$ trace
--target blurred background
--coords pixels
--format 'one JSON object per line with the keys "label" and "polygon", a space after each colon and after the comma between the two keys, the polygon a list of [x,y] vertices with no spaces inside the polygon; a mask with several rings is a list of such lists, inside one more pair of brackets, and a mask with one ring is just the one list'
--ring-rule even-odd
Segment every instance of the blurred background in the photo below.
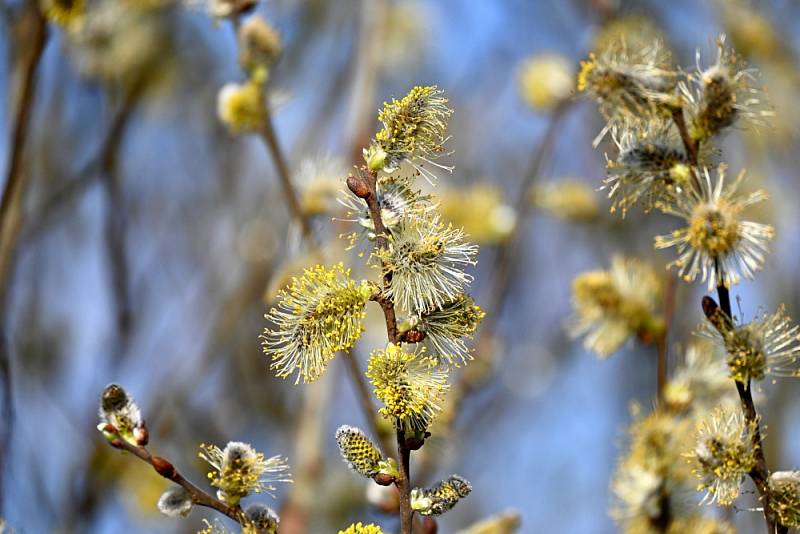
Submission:
{"label": "blurred background", "polygon": [[[303,267],[316,263],[285,203],[273,158],[258,135],[234,135],[217,118],[217,92],[226,83],[243,81],[231,23],[211,19],[202,0],[185,4],[105,0],[88,35],[75,35],[51,24],[38,68],[24,153],[16,246],[5,253],[0,308],[0,452],[2,516],[16,532],[194,532],[211,513],[198,508],[182,522],[160,515],[154,504],[168,483],[145,465],[110,449],[95,429],[99,394],[108,382],[119,382],[136,398],[149,425],[152,451],[168,458],[189,478],[202,483],[207,468],[197,456],[198,444],[245,440],[267,455],[287,455],[298,483],[257,499],[283,511],[285,524],[299,532],[335,532],[356,520],[370,520],[396,532],[398,521],[367,502],[366,483],[348,470],[338,455],[333,433],[340,424],[366,426],[341,355],[319,382],[304,387],[273,377],[258,338],[275,292]],[[631,402],[651,408],[656,384],[655,349],[634,344],[602,362],[566,334],[571,280],[578,272],[605,267],[616,252],[647,258],[659,268],[672,258],[672,251],[653,252],[652,236],[672,228],[663,216],[609,215],[606,196],[595,190],[604,175],[604,146],[592,151],[591,142],[603,124],[592,103],[568,99],[579,64],[604,31],[647,31],[666,40],[680,64],[693,68],[697,47],[711,63],[714,37],[725,31],[738,51],[760,69],[777,117],[769,130],[731,133],[722,148],[734,172],[743,167],[772,194],[760,217],[776,226],[777,234],[763,274],[734,289],[746,317],[784,301],[791,316],[800,317],[800,293],[794,285],[800,264],[798,161],[800,4],[792,1],[454,0],[270,0],[254,8],[281,33],[283,56],[269,74],[273,125],[302,202],[327,258],[341,259],[363,272],[362,262],[337,235],[352,230],[336,200],[344,178],[377,127],[376,114],[383,100],[402,96],[415,84],[436,84],[445,91],[455,112],[450,126],[453,174],[441,172],[437,189],[446,218],[465,228],[481,246],[472,294],[489,315],[476,334],[476,361],[453,378],[457,385],[439,432],[412,461],[413,480],[435,480],[454,472],[469,478],[475,491],[440,521],[440,532],[456,532],[485,517],[513,509],[521,515],[520,532],[607,533],[617,530],[611,517],[609,483],[631,419]],[[11,166],[15,110],[33,35],[25,2],[3,0],[1,51],[0,169]],[[784,469],[800,466],[800,393],[788,378],[765,386],[768,460]],[[670,359],[673,368],[700,318],[701,284],[677,284]],[[368,330],[352,354],[363,368],[369,351],[386,342],[380,319],[371,309]],[[761,525],[760,515],[740,510],[731,516],[743,533]],[[540,70],[531,78],[521,74],[532,56]]]}

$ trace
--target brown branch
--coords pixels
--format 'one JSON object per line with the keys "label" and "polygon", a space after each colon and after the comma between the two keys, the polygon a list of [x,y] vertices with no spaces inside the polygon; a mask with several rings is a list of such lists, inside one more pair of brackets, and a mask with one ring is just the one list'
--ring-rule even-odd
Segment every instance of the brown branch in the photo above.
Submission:
{"label": "brown branch", "polygon": [[100,164],[101,184],[107,203],[104,218],[104,237],[108,258],[116,328],[117,346],[113,356],[115,365],[119,363],[127,353],[134,322],[132,299],[130,287],[130,272],[127,259],[127,218],[122,180],[118,163],[119,155],[128,122],[127,117],[134,108],[144,83],[140,81],[137,88],[125,96],[120,112],[112,124],[107,144],[101,155]]}
{"label": "brown branch", "polygon": [[[769,471],[763,449],[763,445],[758,416],[752,396],[750,378],[744,383],[737,380],[735,382],[745,420],[756,428],[752,438],[755,454],[756,464],[749,473],[759,493],[763,508],[768,533],[787,534],[788,528],[780,524],[776,513],[772,508],[768,485]],[[702,297],[702,307],[705,315],[720,333],[725,337],[727,328],[733,327],[729,292],[727,288],[721,285],[717,289],[720,306],[709,296]]]}
{"label": "brown branch", "polygon": [[674,277],[667,273],[666,287],[665,290],[663,307],[664,315],[664,323],[661,332],[656,336],[655,343],[657,351],[657,398],[659,405],[663,405],[664,397],[664,392],[668,379],[668,357],[669,351],[668,336],[674,310],[674,306],[676,286]]}
{"label": "brown branch", "polygon": [[[758,415],[752,397],[749,377],[746,383],[735,381],[743,413],[746,421],[754,425],[755,429],[752,440],[755,451],[756,464],[749,474],[757,488],[761,498],[768,534],[785,534],[789,530],[778,522],[777,516],[772,509],[767,484],[769,473],[763,449]],[[731,328],[732,314],[729,291],[727,287],[722,284],[717,286],[717,293],[720,302],[719,306],[711,297],[705,296],[702,300],[702,307],[706,316],[718,330],[725,337],[726,321]],[[678,129],[685,149],[689,158],[691,175],[699,193],[701,189],[697,173],[699,145],[688,132],[682,107],[676,107],[673,111],[673,119]],[[719,275],[719,266],[715,264],[714,268]],[[723,313],[720,320],[718,309]]]}
{"label": "brown branch", "polygon": [[697,144],[690,134],[687,127],[683,107],[675,107],[672,112],[672,116],[673,120],[676,125],[690,161],[693,165],[697,165],[698,159],[698,148]]}
{"label": "brown branch", "polygon": [[679,106],[672,109],[672,118],[678,130],[683,144],[686,150],[690,165],[690,175],[698,192],[701,191],[700,183],[698,175],[699,153],[699,143],[691,137],[686,124],[683,107]]}
{"label": "brown branch", "polygon": [[89,188],[100,176],[100,170],[103,162],[108,160],[111,154],[118,150],[119,144],[129,123],[136,101],[132,98],[126,98],[113,117],[106,133],[96,153],[89,158],[70,179],[64,180],[64,184],[45,200],[22,232],[22,242],[29,242],[35,239],[52,224],[58,212],[74,198]]}
{"label": "brown branch", "polygon": [[[382,250],[388,247],[388,233],[383,222],[376,189],[377,177],[375,173],[363,167],[357,177],[351,175],[347,180],[349,190],[366,202],[374,228],[376,249]],[[398,429],[396,433],[400,472],[400,477],[394,480],[399,493],[399,505],[401,534],[411,534],[413,529],[413,512],[410,505],[410,449],[407,445],[405,433],[402,429]],[[383,312],[389,341],[397,345],[401,342],[397,329],[396,315],[393,300],[385,294],[391,285],[392,275],[386,264],[382,261],[383,283],[383,292],[372,298],[379,304]]]}
{"label": "brown branch", "polygon": [[[381,209],[378,202],[376,189],[377,177],[375,173],[362,168],[361,176],[350,176],[347,180],[348,188],[357,196],[366,202],[374,228],[376,249],[382,250],[388,248],[388,233],[382,220]],[[397,344],[400,340],[397,329],[396,314],[392,299],[386,296],[386,291],[391,287],[392,273],[383,262],[382,264],[383,280],[383,292],[372,299],[380,305],[384,315],[389,342]]]}
{"label": "brown branch", "polygon": [[284,196],[292,216],[299,224],[304,239],[311,249],[315,249],[316,245],[311,225],[310,217],[303,210],[299,200],[298,195],[290,176],[288,165],[280,146],[272,121],[271,113],[267,110],[263,124],[258,133],[266,145],[275,165]]}
{"label": "brown branch", "polygon": [[23,171],[23,160],[37,82],[36,72],[47,40],[47,30],[46,21],[38,8],[38,4],[34,1],[30,10],[30,41],[23,49],[27,48],[27,53],[23,52],[21,84],[13,120],[13,130],[8,151],[9,157],[9,165],[5,178],[5,183],[0,204],[0,302],[4,301],[8,288],[8,276],[15,252],[17,240],[23,221],[23,201],[26,183],[26,175]]}
{"label": "brown branch", "polygon": [[[267,107],[262,126],[258,130],[259,135],[267,147],[276,169],[285,199],[288,205],[291,216],[299,223],[303,237],[309,247],[313,250],[317,248],[312,229],[309,215],[302,208],[296,190],[291,178],[287,161],[281,147],[273,125],[272,114]],[[240,12],[229,18],[233,30],[234,38],[238,46],[238,38],[240,27]]]}
{"label": "brown branch", "polygon": [[655,344],[657,352],[657,401],[659,405],[663,405],[664,397],[664,391],[667,384],[668,377],[667,358],[668,352],[667,333],[666,329],[656,337]]}
{"label": "brown branch", "polygon": [[[22,169],[26,142],[37,82],[36,72],[47,41],[47,31],[46,22],[39,10],[39,2],[31,2],[22,23],[29,24],[29,42],[22,44],[22,68],[21,84],[15,107],[10,145],[8,149],[9,159],[0,206],[0,385],[2,389],[2,413],[3,429],[0,433],[0,472],[4,473],[13,431],[13,389],[11,365],[11,347],[5,332],[5,325],[8,291],[11,284],[11,272],[23,218],[23,202],[26,184],[26,176]],[[0,503],[5,496],[5,486],[0,479]]]}
{"label": "brown branch", "polygon": [[114,439],[109,441],[112,447],[128,452],[135,456],[142,461],[152,466],[159,475],[183,487],[191,497],[193,504],[213,509],[225,515],[241,525],[248,525],[249,521],[240,506],[231,506],[209,494],[191,482],[178,471],[170,461],[158,456],[154,456],[143,446],[135,445],[122,438],[117,430],[113,425],[108,424],[103,428],[103,432],[113,435]]}
{"label": "brown branch", "polygon": [[413,514],[410,503],[410,450],[405,444],[405,436],[403,430],[397,429],[397,449],[400,460],[399,464],[401,477],[395,481],[399,494],[399,501],[400,523],[402,534],[412,534]]}

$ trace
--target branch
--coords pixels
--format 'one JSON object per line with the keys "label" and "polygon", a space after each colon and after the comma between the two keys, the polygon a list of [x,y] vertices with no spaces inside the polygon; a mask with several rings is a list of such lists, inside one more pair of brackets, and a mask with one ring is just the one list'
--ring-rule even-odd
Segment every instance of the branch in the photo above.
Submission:
{"label": "branch", "polygon": [[[784,534],[788,533],[788,528],[779,523],[777,516],[771,506],[770,496],[768,488],[769,471],[764,454],[758,415],[752,397],[750,379],[745,383],[735,381],[736,387],[740,400],[742,411],[747,422],[755,426],[752,441],[755,452],[756,464],[749,474],[759,492],[767,527],[768,534]],[[702,297],[702,306],[704,313],[721,335],[725,336],[727,327],[732,327],[730,298],[728,289],[723,286],[718,286],[717,291],[721,307],[709,296]],[[720,322],[720,310],[723,318]]]}
{"label": "branch", "polygon": [[686,124],[684,111],[682,106],[677,106],[672,111],[672,118],[678,130],[689,159],[690,167],[690,174],[697,191],[701,191],[697,170],[699,159],[699,143],[692,138],[689,132]]}
{"label": "branch", "polygon": [[8,276],[23,218],[23,208],[22,204],[26,183],[26,176],[22,171],[23,159],[37,81],[36,73],[47,39],[46,21],[40,12],[36,3],[32,3],[33,7],[30,9],[32,29],[27,54],[23,54],[22,79],[13,121],[13,130],[8,151],[9,157],[9,166],[6,174],[4,187],[0,204],[0,302],[4,301],[8,286]]}
{"label": "branch", "polygon": [[[348,188],[358,197],[363,199],[367,204],[373,224],[375,233],[375,248],[380,250],[388,247],[388,233],[382,219],[381,211],[377,198],[376,184],[377,180],[377,174],[362,167],[362,172],[357,176],[350,175],[347,180]],[[413,512],[410,505],[410,449],[407,445],[403,429],[398,429],[396,434],[397,440],[397,449],[401,476],[395,480],[399,495],[400,526],[402,534],[412,534]],[[385,295],[391,284],[392,273],[382,261],[383,283],[384,292],[372,299],[379,304],[383,312],[389,341],[398,345],[401,341],[397,330],[396,315],[393,300]]]}
{"label": "branch", "polygon": [[[753,444],[755,451],[756,464],[749,474],[757,488],[761,498],[768,534],[785,534],[789,530],[779,523],[774,512],[771,507],[769,493],[767,485],[769,474],[764,454],[758,416],[752,397],[749,377],[747,383],[735,382],[745,420],[754,425]],[[726,322],[728,327],[732,327],[732,315],[729,291],[724,285],[717,285],[717,292],[720,303],[719,307],[711,297],[705,296],[702,300],[702,307],[706,316],[724,338]],[[699,192],[699,180],[697,174],[699,143],[691,138],[686,125],[683,108],[679,106],[673,110],[673,119],[679,131],[685,149],[689,158],[691,175]],[[718,309],[722,312],[723,319],[720,323]],[[715,270],[720,271],[715,264]]]}
{"label": "branch", "polygon": [[674,310],[675,292],[676,291],[675,278],[667,273],[666,285],[663,305],[664,315],[664,325],[662,330],[658,335],[655,340],[658,358],[657,362],[657,399],[659,404],[663,406],[664,392],[668,379],[668,336]]}
{"label": "branch", "polygon": [[293,218],[300,224],[301,231],[304,239],[311,249],[316,249],[316,244],[311,225],[310,217],[303,210],[289,172],[288,165],[280,146],[273,125],[271,114],[268,110],[263,124],[258,133],[266,145],[276,168],[282,188],[283,194]]}
{"label": "branch", "polygon": [[[374,172],[364,169],[364,176],[349,176],[347,180],[348,188],[357,196],[365,201],[368,207],[373,224],[376,237],[375,242],[376,249],[381,250],[388,248],[388,232],[382,220],[381,209],[378,202],[376,189],[377,177]],[[392,273],[382,261],[383,283],[383,292],[372,299],[379,304],[383,311],[389,341],[396,344],[400,342],[396,321],[396,314],[393,301],[385,295],[391,284]]]}
{"label": "branch", "polygon": [[107,424],[101,428],[103,432],[112,435],[114,439],[108,440],[112,447],[128,452],[149,465],[161,476],[183,487],[191,497],[193,504],[213,509],[227,516],[242,526],[249,525],[249,520],[240,506],[231,506],[204,491],[183,476],[174,466],[171,462],[159,456],[154,456],[143,446],[134,445],[121,437],[117,429],[113,425]]}
{"label": "branch", "polygon": [[[2,419],[5,423],[4,429],[0,434],[0,472],[4,473],[13,429],[13,403],[11,361],[11,348],[5,333],[5,325],[8,290],[10,286],[10,275],[23,217],[23,201],[25,189],[25,175],[22,170],[25,147],[37,82],[36,71],[47,41],[47,31],[46,22],[39,10],[38,2],[31,2],[31,8],[26,11],[30,18],[22,20],[31,24],[30,41],[22,46],[22,75],[20,91],[17,98],[13,121],[13,131],[8,149],[9,165],[5,178],[5,183],[0,202],[0,385],[2,385]],[[5,486],[0,479],[0,503],[5,496]]]}

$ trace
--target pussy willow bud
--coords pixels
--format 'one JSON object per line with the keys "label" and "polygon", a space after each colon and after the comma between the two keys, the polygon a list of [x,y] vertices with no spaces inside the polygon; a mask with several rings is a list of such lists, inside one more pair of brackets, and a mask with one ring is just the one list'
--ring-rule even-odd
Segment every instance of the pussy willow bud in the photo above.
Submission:
{"label": "pussy willow bud", "polygon": [[370,145],[370,147],[363,149],[363,156],[369,170],[376,172],[384,168],[387,156],[387,154],[384,149],[377,145]]}
{"label": "pussy willow bud", "polygon": [[246,71],[251,73],[259,69],[269,69],[278,59],[282,50],[280,35],[264,18],[256,15],[246,20],[241,27],[238,34],[239,48],[239,62]]}
{"label": "pussy willow bud", "polygon": [[348,425],[343,425],[336,430],[336,440],[343,458],[347,463],[349,467],[357,473],[369,478],[373,477],[380,472],[380,463],[383,459],[381,453],[371,440],[366,436],[362,430]]}
{"label": "pussy willow bud", "polygon": [[278,530],[280,519],[276,512],[264,504],[259,503],[255,503],[248,506],[245,511],[246,516],[251,524],[244,527],[242,534],[276,534]]}
{"label": "pussy willow bud", "polygon": [[99,415],[101,419],[103,428],[98,427],[101,431],[115,434],[111,429],[105,427],[106,424],[111,426],[121,438],[135,445],[144,445],[147,441],[147,431],[138,406],[122,387],[116,384],[111,384],[104,389],[102,394]]}
{"label": "pussy willow bud", "polygon": [[358,197],[364,199],[366,199],[370,194],[370,189],[365,179],[360,176],[349,175],[346,182],[350,191]]}
{"label": "pussy willow bud", "polygon": [[780,471],[772,473],[768,480],[768,485],[771,508],[775,511],[778,516],[781,525],[792,528],[796,528],[800,527],[800,471]]}
{"label": "pussy willow bud", "polygon": [[192,497],[187,490],[179,486],[173,486],[165,491],[159,499],[157,505],[162,514],[172,518],[185,517],[191,512],[193,505]]}
{"label": "pussy willow bud", "polygon": [[428,489],[414,488],[411,492],[410,496],[411,500],[411,508],[416,511],[425,516],[436,515],[440,515],[448,511],[454,507],[460,499],[467,496],[471,492],[472,487],[466,479],[457,475],[452,475],[447,479],[440,482],[432,488]]}

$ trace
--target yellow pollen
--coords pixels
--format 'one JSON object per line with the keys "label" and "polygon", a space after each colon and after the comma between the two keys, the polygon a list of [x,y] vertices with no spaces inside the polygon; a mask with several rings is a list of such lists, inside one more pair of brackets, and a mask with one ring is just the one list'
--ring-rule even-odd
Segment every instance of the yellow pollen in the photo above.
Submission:
{"label": "yellow pollen", "polygon": [[696,207],[689,221],[688,235],[690,244],[693,248],[707,252],[711,257],[717,257],[726,254],[734,249],[740,238],[736,210],[725,201],[719,201],[718,205],[701,204]]}

